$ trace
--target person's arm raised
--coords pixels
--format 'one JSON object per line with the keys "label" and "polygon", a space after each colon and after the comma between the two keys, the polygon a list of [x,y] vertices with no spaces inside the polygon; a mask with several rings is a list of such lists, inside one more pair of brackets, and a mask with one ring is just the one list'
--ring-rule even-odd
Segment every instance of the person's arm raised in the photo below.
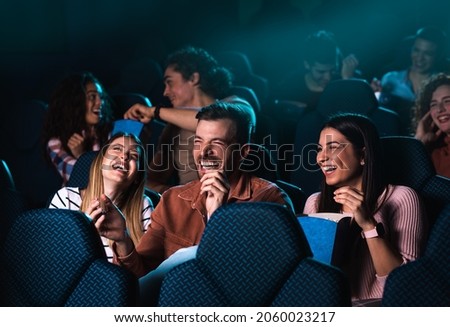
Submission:
{"label": "person's arm raised", "polygon": [[[345,207],[352,212],[354,220],[361,228],[364,233],[375,229],[377,223],[374,218],[370,216],[364,203],[364,194],[360,191],[354,188],[348,186],[344,186],[337,189],[334,193],[334,200]],[[394,269],[402,264],[402,257],[397,249],[396,251],[388,240],[381,237],[366,238],[367,244],[377,276],[386,276]]]}
{"label": "person's arm raised", "polygon": [[[159,114],[159,118],[163,121],[177,126],[183,129],[195,132],[197,124],[197,120],[195,117],[200,108],[172,108],[160,107]],[[126,111],[123,118],[128,119],[138,120],[144,123],[148,123],[155,118],[155,111],[156,107],[150,107],[140,104],[135,104]]]}
{"label": "person's arm raised", "polygon": [[425,146],[429,146],[438,139],[442,132],[441,130],[437,128],[433,121],[431,117],[431,113],[429,110],[419,121],[416,130],[415,134],[415,138],[421,141]]}

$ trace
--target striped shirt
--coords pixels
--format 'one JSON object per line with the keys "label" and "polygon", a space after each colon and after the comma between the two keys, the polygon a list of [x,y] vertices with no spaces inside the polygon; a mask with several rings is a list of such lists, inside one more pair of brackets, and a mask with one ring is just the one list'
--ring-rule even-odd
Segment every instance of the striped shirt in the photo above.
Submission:
{"label": "striped shirt", "polygon": [[[383,224],[385,231],[384,239],[388,240],[394,250],[400,254],[403,260],[403,264],[414,260],[421,256],[424,249],[427,233],[427,221],[425,211],[422,203],[417,193],[409,187],[396,185],[389,185],[387,189],[388,194],[386,200],[378,211],[374,215],[374,219]],[[353,245],[348,257],[352,259],[348,273],[352,292],[352,297],[353,301],[367,299],[382,298],[383,290],[387,276],[377,276],[367,244],[361,237]],[[314,193],[308,199],[305,205],[304,214],[311,214],[317,212],[319,193]],[[385,193],[383,193],[379,199],[384,199]]]}
{"label": "striped shirt", "polygon": [[[63,185],[65,185],[69,179],[70,175],[77,160],[77,159],[72,156],[63,149],[61,141],[59,138],[53,138],[49,140],[47,146],[47,150],[49,154],[51,160],[57,169],[59,173],[63,179]],[[100,150],[100,145],[96,142],[91,150],[97,151]]]}
{"label": "striped shirt", "polygon": [[[81,203],[82,201],[79,187],[63,187],[55,194],[48,208],[55,209],[59,209],[80,210]],[[150,199],[144,194],[144,198],[141,223],[142,221],[143,231],[144,232],[147,230],[151,222],[151,213],[153,210],[153,206]],[[113,258],[113,253],[109,245],[109,241],[106,237],[101,237],[102,241],[108,259],[111,263]]]}

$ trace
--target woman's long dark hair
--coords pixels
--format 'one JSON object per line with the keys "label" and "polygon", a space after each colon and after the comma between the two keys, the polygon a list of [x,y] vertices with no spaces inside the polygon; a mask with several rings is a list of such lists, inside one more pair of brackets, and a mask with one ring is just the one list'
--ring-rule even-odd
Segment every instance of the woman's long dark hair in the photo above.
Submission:
{"label": "woman's long dark hair", "polygon": [[[61,81],[57,86],[52,94],[49,102],[47,115],[43,130],[43,144],[45,149],[50,138],[59,138],[65,151],[70,154],[72,154],[67,144],[71,136],[75,133],[80,133],[88,128],[85,117],[86,113],[86,87],[88,83],[95,83],[102,85],[94,75],[88,72],[72,74]],[[112,129],[112,112],[110,106],[110,102],[104,90],[103,91],[104,101],[102,105],[102,116],[99,123],[95,128],[97,138],[101,145],[105,144]],[[84,145],[85,151],[92,149],[92,146],[95,141],[94,139],[87,139]]]}
{"label": "woman's long dark hair", "polygon": [[[384,173],[384,164],[382,158],[382,147],[377,129],[371,120],[367,117],[359,114],[346,113],[333,116],[324,125],[321,130],[327,128],[331,128],[335,129],[345,136],[346,139],[352,144],[356,151],[361,151],[364,155],[364,160],[365,164],[362,168],[362,190],[364,193],[364,201],[370,214],[374,214],[378,208],[377,202],[379,197],[386,188],[386,183]],[[324,178],[322,185],[322,190],[320,196],[318,208],[319,212],[339,212],[341,209],[341,205],[335,202],[333,198],[333,193],[337,187],[327,185]]]}

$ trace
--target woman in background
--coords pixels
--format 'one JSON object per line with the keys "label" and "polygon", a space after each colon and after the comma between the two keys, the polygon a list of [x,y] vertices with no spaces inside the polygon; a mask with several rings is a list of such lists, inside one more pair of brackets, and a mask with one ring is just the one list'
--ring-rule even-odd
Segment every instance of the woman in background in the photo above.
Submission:
{"label": "woman in background", "polygon": [[413,127],[415,130],[415,137],[423,143],[430,152],[433,163],[436,170],[437,174],[450,178],[450,76],[441,73],[429,79],[421,91],[416,102],[415,111],[415,118]]}
{"label": "woman in background", "polygon": [[418,30],[414,37],[410,52],[410,65],[405,61],[405,69],[387,72],[382,78],[380,84],[374,83],[371,84],[375,91],[381,92],[379,98],[380,105],[396,112],[400,115],[401,124],[405,134],[411,134],[410,130],[414,103],[424,81],[431,77],[432,75],[447,69],[445,60],[446,54],[446,34],[438,28],[434,27],[425,27]]}
{"label": "woman in background", "polygon": [[43,131],[43,138],[46,152],[62,177],[64,186],[68,180],[76,161],[84,152],[92,150],[98,151],[106,142],[112,129],[112,114],[107,96],[99,80],[88,72],[71,74],[60,82],[51,96],[48,107],[48,112]]}

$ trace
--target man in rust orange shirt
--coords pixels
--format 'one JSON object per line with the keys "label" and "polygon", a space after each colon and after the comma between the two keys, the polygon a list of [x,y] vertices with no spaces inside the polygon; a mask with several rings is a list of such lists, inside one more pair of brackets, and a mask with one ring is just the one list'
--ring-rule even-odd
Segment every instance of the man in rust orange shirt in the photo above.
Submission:
{"label": "man in rust orange shirt", "polygon": [[272,202],[285,205],[292,209],[292,203],[286,194],[273,183],[254,176],[239,169],[239,163],[248,152],[252,128],[250,116],[236,104],[217,102],[199,110],[197,115],[198,123],[195,136],[193,153],[200,179],[184,185],[173,187],[166,191],[152,214],[150,227],[138,244],[134,245],[126,230],[124,218],[106,196],[101,198],[101,209],[105,212],[95,223],[100,234],[114,241],[115,262],[127,268],[139,277],[146,274],[179,249],[195,245],[199,243],[208,220],[217,208],[225,204],[239,202]]}

